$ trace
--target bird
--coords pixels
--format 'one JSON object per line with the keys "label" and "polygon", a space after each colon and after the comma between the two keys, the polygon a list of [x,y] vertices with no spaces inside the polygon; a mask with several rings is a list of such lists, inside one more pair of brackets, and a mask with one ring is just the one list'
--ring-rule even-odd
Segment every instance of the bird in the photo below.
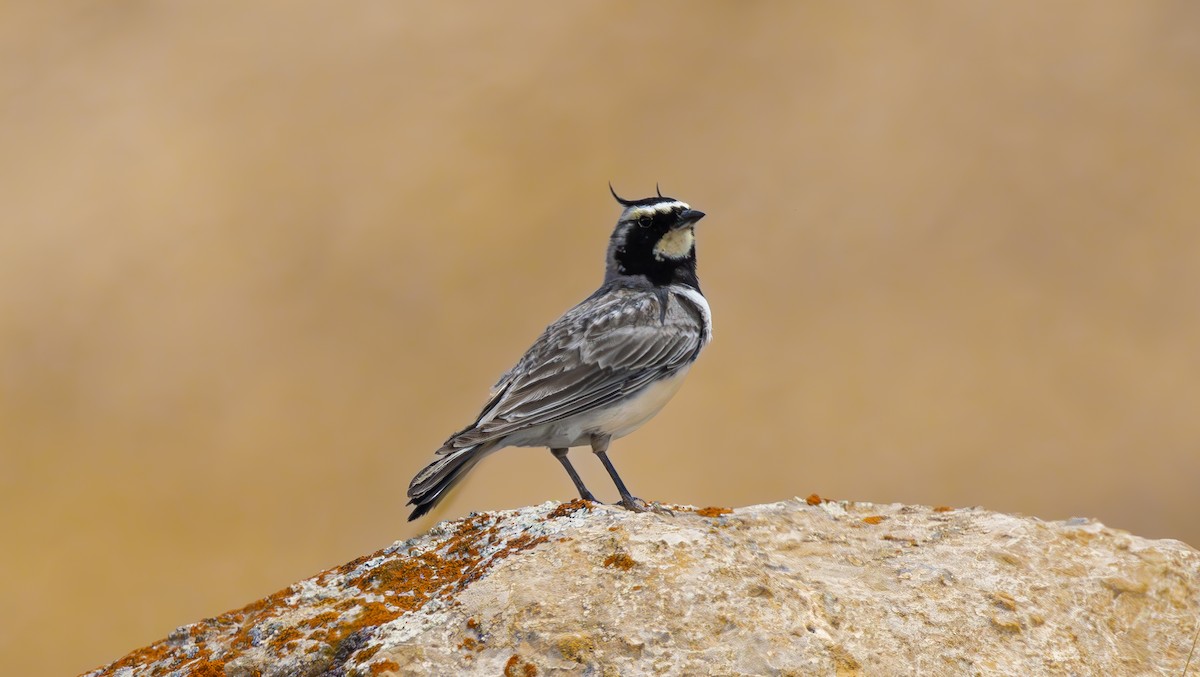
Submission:
{"label": "bird", "polygon": [[500,378],[475,421],[447,439],[432,461],[414,476],[408,488],[409,522],[427,514],[474,466],[491,453],[507,447],[546,447],[562,465],[582,499],[597,503],[566,455],[571,447],[590,446],[616,485],[622,507],[638,513],[662,508],[632,496],[606,454],[612,440],[629,435],[658,413],[679,389],[691,366],[712,338],[712,316],[697,275],[695,225],[706,215],[683,201],[664,196],[656,185],[656,196],[631,201],[620,197],[610,183],[609,190],[622,209],[608,243],[604,279],[599,288],[547,327],[515,365]]}

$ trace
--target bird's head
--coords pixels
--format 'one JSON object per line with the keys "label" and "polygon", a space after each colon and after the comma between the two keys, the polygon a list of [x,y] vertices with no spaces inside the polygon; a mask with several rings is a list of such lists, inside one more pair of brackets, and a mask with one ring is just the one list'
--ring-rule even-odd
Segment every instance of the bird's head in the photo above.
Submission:
{"label": "bird's head", "polygon": [[611,237],[607,265],[606,280],[623,277],[645,277],[650,283],[661,286],[677,282],[699,289],[696,273],[696,262],[694,226],[705,214],[676,199],[660,195],[638,200],[627,200],[618,196],[610,186],[613,195],[623,210]]}

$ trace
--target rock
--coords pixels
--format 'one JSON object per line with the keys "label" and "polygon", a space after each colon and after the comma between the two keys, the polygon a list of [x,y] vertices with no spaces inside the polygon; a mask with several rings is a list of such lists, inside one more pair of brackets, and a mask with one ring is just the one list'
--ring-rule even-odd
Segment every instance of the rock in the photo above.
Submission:
{"label": "rock", "polygon": [[1178,541],[1142,539],[1085,519],[1049,522],[986,511],[826,501],[813,498],[730,510],[677,508],[674,515],[634,514],[619,508],[579,501],[469,516],[315,576],[233,612],[180,628],[167,637],[89,675],[423,675],[428,674],[541,675],[565,673],[596,675],[891,675],[1182,674],[1200,615],[1200,553]]}

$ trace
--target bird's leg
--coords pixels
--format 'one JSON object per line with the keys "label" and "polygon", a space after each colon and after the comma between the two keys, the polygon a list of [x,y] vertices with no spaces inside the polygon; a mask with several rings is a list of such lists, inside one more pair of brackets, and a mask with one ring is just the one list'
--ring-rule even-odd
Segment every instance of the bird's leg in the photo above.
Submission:
{"label": "bird's leg", "polygon": [[573,482],[582,499],[595,503],[599,502],[586,487],[568,459],[568,448],[551,448],[551,452],[561,463]]}
{"label": "bird's leg", "polygon": [[634,512],[644,512],[651,511],[672,514],[669,510],[656,503],[651,504],[639,498],[632,496],[619,476],[607,455],[607,449],[612,437],[608,435],[592,435],[591,442],[593,451],[600,459],[616,486],[621,497],[621,504],[627,509]]}

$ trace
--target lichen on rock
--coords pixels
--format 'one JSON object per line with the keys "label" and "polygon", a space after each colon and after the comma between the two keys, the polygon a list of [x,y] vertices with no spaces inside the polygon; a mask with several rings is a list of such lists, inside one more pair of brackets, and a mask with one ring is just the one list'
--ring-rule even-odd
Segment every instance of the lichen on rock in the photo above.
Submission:
{"label": "lichen on rock", "polygon": [[930,674],[1181,674],[1200,613],[1200,552],[1176,541],[1150,541],[1086,520],[1049,522],[979,510],[826,501],[813,497],[737,509],[676,507],[675,515],[644,514],[578,501],[468,516],[313,577],[235,611],[180,628],[165,639],[91,673],[96,676],[220,675],[611,674]]}

